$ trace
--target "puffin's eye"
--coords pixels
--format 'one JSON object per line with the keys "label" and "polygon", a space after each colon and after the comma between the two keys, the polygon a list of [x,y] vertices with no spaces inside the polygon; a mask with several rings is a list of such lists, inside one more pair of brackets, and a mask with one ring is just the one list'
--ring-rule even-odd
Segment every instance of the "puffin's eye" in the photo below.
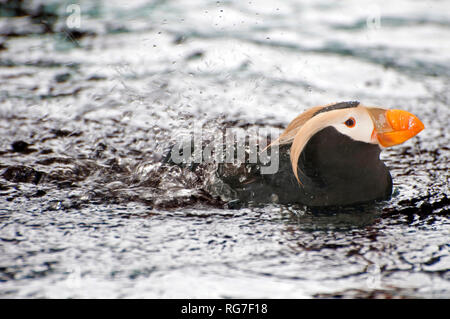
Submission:
{"label": "puffin's eye", "polygon": [[349,117],[351,118],[347,119],[344,123],[347,127],[352,128],[355,126],[356,122],[356,121],[353,117]]}

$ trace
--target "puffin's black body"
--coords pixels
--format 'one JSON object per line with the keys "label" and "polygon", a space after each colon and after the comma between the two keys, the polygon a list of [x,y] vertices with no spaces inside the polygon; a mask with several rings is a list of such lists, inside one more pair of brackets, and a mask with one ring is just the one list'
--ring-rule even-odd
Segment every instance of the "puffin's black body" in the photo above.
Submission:
{"label": "puffin's black body", "polygon": [[[262,174],[262,166],[268,166],[273,169],[276,163],[263,164],[246,162],[242,164],[222,163],[217,164],[216,176],[220,180],[211,184],[211,192],[226,198],[237,199],[243,204],[250,203],[278,203],[287,204],[298,203],[315,207],[342,206],[360,204],[389,199],[392,193],[392,179],[388,169],[380,159],[381,147],[388,147],[401,144],[424,129],[423,123],[415,116],[407,111],[363,106],[357,101],[349,101],[310,108],[292,120],[281,135],[269,145],[268,152],[279,152],[268,156],[273,160],[278,159],[278,170],[271,174]],[[172,164],[172,152],[178,148],[172,149],[164,161]],[[247,154],[247,158],[261,158],[260,154]],[[253,147],[246,147],[244,152],[255,151]],[[192,164],[191,169],[196,170],[200,164]],[[195,143],[191,141],[191,152]],[[224,144],[224,150],[229,151]],[[191,160],[184,163],[196,162]]]}
{"label": "puffin's black body", "polygon": [[[392,191],[392,179],[388,169],[379,157],[381,151],[378,145],[356,141],[345,135],[341,134],[333,127],[326,127],[316,134],[310,139],[301,154],[298,163],[300,185],[293,174],[289,154],[290,145],[284,145],[279,147],[279,169],[277,173],[261,175],[257,164],[242,164],[246,169],[232,169],[230,164],[220,164],[218,175],[221,180],[232,188],[241,202],[266,203],[270,202],[285,203],[299,203],[311,206],[342,206],[352,204],[364,203],[390,198]],[[244,175],[246,180],[242,181]]]}

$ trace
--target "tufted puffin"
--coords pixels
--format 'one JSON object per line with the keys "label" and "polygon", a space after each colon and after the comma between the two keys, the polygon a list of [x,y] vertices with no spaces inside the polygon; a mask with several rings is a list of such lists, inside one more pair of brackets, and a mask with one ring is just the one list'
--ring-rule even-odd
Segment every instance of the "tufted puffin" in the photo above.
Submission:
{"label": "tufted puffin", "polygon": [[279,137],[268,146],[269,150],[277,145],[279,154],[279,170],[273,174],[261,174],[260,165],[244,163],[242,168],[227,164],[220,164],[217,175],[231,190],[232,194],[241,202],[265,203],[272,202],[288,204],[298,203],[313,207],[344,206],[390,199],[392,192],[392,180],[389,170],[380,159],[380,152],[384,148],[400,144],[418,134],[424,127],[423,123],[415,116],[407,111],[363,106],[360,102],[350,101],[312,107],[294,119]]}

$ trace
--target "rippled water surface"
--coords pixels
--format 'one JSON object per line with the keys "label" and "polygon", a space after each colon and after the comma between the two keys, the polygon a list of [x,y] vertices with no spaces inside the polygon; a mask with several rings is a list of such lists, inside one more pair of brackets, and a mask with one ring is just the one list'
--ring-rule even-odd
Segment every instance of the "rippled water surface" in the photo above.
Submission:
{"label": "rippled water surface", "polygon": [[[448,1],[375,1],[367,5],[357,1],[115,1],[80,1],[81,19],[77,29],[64,1],[10,1],[0,7],[0,298],[158,298],[217,297],[294,298],[307,297],[450,298],[449,148],[450,56],[450,5]],[[390,201],[343,211],[333,210],[314,212],[304,207],[273,205],[235,208],[210,190],[214,167],[202,167],[197,171],[160,165],[166,148],[187,135],[198,122],[211,134],[216,127],[282,128],[309,106],[357,99],[364,104],[405,109],[417,115],[427,127],[418,136],[398,146],[381,153],[394,179],[394,196]]]}

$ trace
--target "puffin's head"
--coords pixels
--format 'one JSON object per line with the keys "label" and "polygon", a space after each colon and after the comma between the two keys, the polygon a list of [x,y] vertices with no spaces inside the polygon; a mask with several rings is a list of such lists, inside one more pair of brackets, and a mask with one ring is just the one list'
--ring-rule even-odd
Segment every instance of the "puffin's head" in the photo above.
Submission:
{"label": "puffin's head", "polygon": [[413,137],[425,128],[423,123],[414,115],[406,111],[394,109],[390,110],[377,107],[369,107],[361,105],[359,102],[345,102],[313,108],[301,115],[292,122],[280,137],[279,144],[284,144],[292,141],[291,151],[290,155],[292,167],[297,180],[301,183],[298,176],[298,162],[300,155],[308,142],[314,135],[323,129],[329,127],[333,127],[341,134],[348,136],[353,140],[377,145],[381,148],[389,147],[400,144]]}

